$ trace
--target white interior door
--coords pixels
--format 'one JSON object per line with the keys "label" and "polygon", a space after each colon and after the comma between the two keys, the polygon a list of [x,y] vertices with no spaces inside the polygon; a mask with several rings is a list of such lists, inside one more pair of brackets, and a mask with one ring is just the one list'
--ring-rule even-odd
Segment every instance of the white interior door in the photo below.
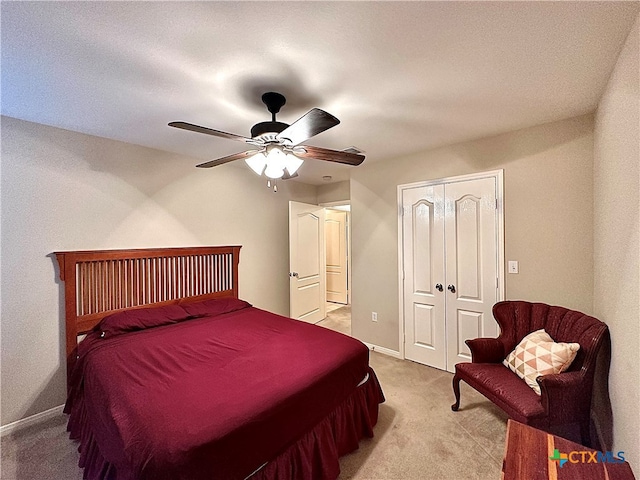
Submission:
{"label": "white interior door", "polygon": [[347,280],[347,235],[346,231],[347,225],[347,212],[342,210],[337,210],[325,209],[325,216],[326,261],[326,295],[327,301],[344,304],[347,304],[347,291],[348,287]]}
{"label": "white interior door", "polygon": [[454,364],[471,360],[471,354],[464,340],[481,337],[495,337],[498,333],[498,327],[492,315],[492,308],[498,298],[498,261],[496,183],[495,178],[484,178],[446,184],[445,195],[446,282],[447,370],[454,372]]}
{"label": "white interior door", "polygon": [[315,323],[325,318],[326,308],[325,253],[324,208],[316,205],[305,204],[297,202],[289,202],[289,208],[290,304],[290,317],[311,323]]}
{"label": "white interior door", "polygon": [[403,274],[404,278],[403,295],[405,358],[441,369],[446,369],[445,316],[445,295],[442,290],[445,279],[444,242],[444,185],[431,185],[407,189],[402,191],[402,228]]}

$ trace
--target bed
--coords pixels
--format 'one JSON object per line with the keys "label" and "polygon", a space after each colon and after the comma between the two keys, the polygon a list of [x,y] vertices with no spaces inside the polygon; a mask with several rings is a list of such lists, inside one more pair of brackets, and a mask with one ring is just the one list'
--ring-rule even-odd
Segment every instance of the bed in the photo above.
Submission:
{"label": "bed", "polygon": [[147,480],[254,479],[335,479],[339,474],[338,457],[356,449],[361,438],[372,435],[384,396],[368,360],[368,348],[353,338],[319,327],[261,310],[238,298],[239,246],[56,252],[61,279],[64,283],[68,394],[65,412],[69,414],[69,436],[79,441],[80,461],[86,479]]}

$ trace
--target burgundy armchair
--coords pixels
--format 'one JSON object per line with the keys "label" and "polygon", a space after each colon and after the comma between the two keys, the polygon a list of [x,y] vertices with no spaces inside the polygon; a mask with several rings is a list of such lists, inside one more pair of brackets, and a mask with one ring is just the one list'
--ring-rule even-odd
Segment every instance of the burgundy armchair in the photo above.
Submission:
{"label": "burgundy armchair", "polygon": [[[590,428],[590,411],[597,353],[608,333],[607,325],[600,321],[583,313],[557,306],[521,301],[502,301],[493,306],[493,315],[502,329],[498,338],[481,338],[465,341],[471,350],[472,362],[457,363],[453,380],[453,388],[456,400],[451,409],[457,411],[460,405],[460,381],[463,380],[498,406],[512,419],[555,434],[566,436],[572,426],[579,426],[580,443],[591,447]],[[542,394],[536,394],[525,382],[502,363],[505,358],[527,334],[543,328],[557,342],[575,342],[580,344],[580,349],[567,371],[558,374],[539,376],[537,380]]]}

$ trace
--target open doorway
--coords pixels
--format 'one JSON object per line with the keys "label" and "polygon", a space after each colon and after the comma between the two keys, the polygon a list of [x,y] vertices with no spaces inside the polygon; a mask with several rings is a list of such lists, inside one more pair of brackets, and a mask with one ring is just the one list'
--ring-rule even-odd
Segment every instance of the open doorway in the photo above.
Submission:
{"label": "open doorway", "polygon": [[351,279],[350,216],[350,205],[345,201],[332,204],[315,205],[289,201],[290,317],[310,323],[319,324],[326,320],[323,325],[350,335],[351,329],[350,289]]}
{"label": "open doorway", "polygon": [[326,277],[326,318],[317,324],[351,336],[351,272],[350,231],[350,203],[340,202],[336,204],[325,205],[325,241]]}

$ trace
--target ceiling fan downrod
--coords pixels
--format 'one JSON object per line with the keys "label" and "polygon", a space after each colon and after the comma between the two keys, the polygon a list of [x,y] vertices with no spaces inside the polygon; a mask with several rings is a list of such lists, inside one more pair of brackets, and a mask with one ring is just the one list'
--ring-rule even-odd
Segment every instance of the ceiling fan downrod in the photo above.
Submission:
{"label": "ceiling fan downrod", "polygon": [[276,92],[266,92],[261,97],[262,101],[267,107],[268,111],[272,114],[272,122],[276,122],[276,115],[280,110],[286,103],[286,99],[283,95]]}

